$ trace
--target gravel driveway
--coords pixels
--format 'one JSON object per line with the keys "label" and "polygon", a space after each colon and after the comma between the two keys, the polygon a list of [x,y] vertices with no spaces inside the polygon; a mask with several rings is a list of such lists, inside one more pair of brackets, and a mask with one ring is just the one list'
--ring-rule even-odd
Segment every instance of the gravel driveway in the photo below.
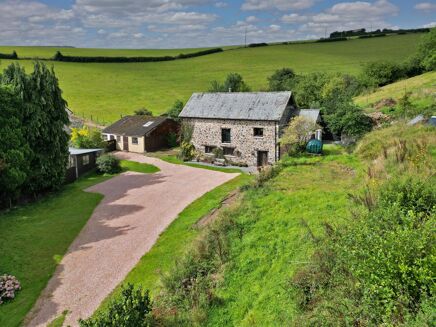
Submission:
{"label": "gravel driveway", "polygon": [[160,235],[185,207],[204,194],[239,175],[172,164],[153,158],[138,154],[119,152],[115,154],[120,158],[151,164],[159,167],[161,171],[154,174],[144,174],[127,172],[89,188],[87,191],[101,193],[105,196],[83,229],[70,247],[29,316],[29,326],[45,326],[65,310],[70,310],[64,325],[77,326],[77,319],[89,317],[106,297],[125,277],[145,253],[149,251]]}

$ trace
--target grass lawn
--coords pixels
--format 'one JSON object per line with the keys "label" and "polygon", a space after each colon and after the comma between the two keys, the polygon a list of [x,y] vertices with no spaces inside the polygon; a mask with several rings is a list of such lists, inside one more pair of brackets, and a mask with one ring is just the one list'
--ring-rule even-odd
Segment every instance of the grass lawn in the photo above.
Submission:
{"label": "grass lawn", "polygon": [[[152,295],[158,291],[160,286],[158,281],[161,273],[167,271],[171,266],[176,258],[185,251],[199,232],[193,225],[201,218],[214,208],[218,207],[227,194],[251,180],[252,176],[246,174],[242,174],[237,177],[207,193],[186,207],[164,232],[160,236],[158,240],[151,250],[143,256],[138,264],[133,269],[124,280],[124,284],[131,283],[137,286],[140,285],[146,289],[149,289]],[[119,286],[105,301],[101,306],[100,310],[105,307],[110,299],[119,294],[120,288]]]}
{"label": "grass lawn", "polygon": [[19,326],[26,315],[33,305],[51,277],[56,267],[72,242],[90,217],[94,209],[104,196],[94,193],[88,193],[83,190],[88,187],[106,180],[112,177],[91,174],[74,183],[68,185],[59,193],[51,195],[35,203],[0,214],[0,272],[15,275],[21,283],[22,289],[14,300],[0,306],[0,326],[9,327]]}
{"label": "grass lawn", "polygon": [[285,167],[280,174],[268,182],[261,188],[253,189],[246,192],[241,207],[233,217],[244,232],[242,238],[234,234],[230,240],[230,258],[222,274],[222,280],[215,292],[219,299],[209,312],[207,326],[290,326],[297,311],[296,297],[290,285],[291,278],[298,267],[306,262],[312,252],[314,243],[309,235],[308,228],[302,224],[303,219],[316,236],[322,232],[322,222],[339,223],[348,215],[349,202],[347,193],[360,187],[362,168],[357,158],[351,155],[343,154],[336,148],[328,146],[325,157],[310,157],[295,159],[284,159]]}
{"label": "grass lawn", "polygon": [[367,95],[363,95],[355,98],[355,103],[363,107],[368,107],[377,102],[383,99],[392,98],[398,101],[406,92],[411,92],[411,101],[417,105],[428,105],[434,102],[434,94],[436,90],[436,72],[429,72],[424,74],[390,84],[380,88],[374,92]]}
{"label": "grass lawn", "polygon": [[125,171],[132,171],[142,173],[155,173],[160,171],[161,170],[157,167],[153,165],[149,164],[125,160],[121,160],[120,162],[122,170]]}
{"label": "grass lawn", "polygon": [[[186,102],[193,92],[207,91],[211,81],[217,79],[222,80],[230,72],[239,72],[254,90],[265,90],[267,86],[267,79],[275,70],[285,67],[293,68],[297,73],[320,72],[342,72],[352,74],[359,73],[364,63],[377,60],[387,60],[393,62],[401,62],[415,52],[421,34],[409,34],[376,38],[351,40],[344,42],[289,44],[255,48],[243,48],[191,59],[166,62],[144,63],[121,63],[117,64],[46,62],[54,67],[70,109],[78,115],[105,123],[112,122],[120,118],[121,114],[126,115],[141,107],[145,107],[157,114],[165,112],[178,99]],[[32,60],[22,60],[18,62],[30,70],[32,66]],[[1,60],[0,70],[14,61],[8,60]]]}
{"label": "grass lawn", "polygon": [[[22,288],[15,300],[0,306],[0,326],[11,327],[19,326],[22,321],[37,299],[70,245],[90,217],[94,209],[103,197],[101,194],[84,192],[84,189],[111,178],[111,175],[97,175],[92,173],[71,184],[67,185],[61,192],[49,196],[35,203],[0,214],[0,272],[15,275],[21,283]],[[155,166],[122,160],[122,169],[145,173],[153,173],[160,170]]]}

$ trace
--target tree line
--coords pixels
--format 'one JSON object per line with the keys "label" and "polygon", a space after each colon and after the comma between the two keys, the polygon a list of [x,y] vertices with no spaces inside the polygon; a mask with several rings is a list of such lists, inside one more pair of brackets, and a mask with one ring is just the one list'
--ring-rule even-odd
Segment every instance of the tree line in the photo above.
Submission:
{"label": "tree line", "polygon": [[68,145],[69,137],[64,127],[69,124],[69,118],[65,109],[67,104],[63,97],[57,78],[53,70],[48,68],[40,62],[36,62],[32,73],[27,74],[23,68],[17,64],[12,64],[6,68],[0,76],[0,144],[0,207],[9,207],[20,198],[34,198],[41,193],[57,189],[63,184],[68,158]]}

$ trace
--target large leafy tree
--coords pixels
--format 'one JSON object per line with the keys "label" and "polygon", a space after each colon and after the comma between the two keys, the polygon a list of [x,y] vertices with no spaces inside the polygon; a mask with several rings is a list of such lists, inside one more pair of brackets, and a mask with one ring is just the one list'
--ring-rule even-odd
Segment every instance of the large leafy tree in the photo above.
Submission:
{"label": "large leafy tree", "polygon": [[25,138],[24,130],[22,124],[22,108],[23,104],[17,95],[11,90],[4,87],[0,86],[0,155],[0,206],[11,205],[12,201],[20,195],[21,188],[25,182],[29,171],[28,157],[30,153],[29,147]]}
{"label": "large leafy tree", "polygon": [[222,83],[221,83],[217,81],[212,81],[211,86],[209,90],[209,92],[248,92],[251,90],[250,88],[245,82],[240,74],[236,73],[230,73],[229,75],[228,73],[226,80]]}
{"label": "large leafy tree", "polygon": [[274,72],[274,74],[268,78],[269,86],[269,90],[272,91],[292,91],[294,88],[296,84],[298,76],[295,73],[292,69],[288,68],[284,68]]}
{"label": "large leafy tree", "polygon": [[63,182],[68,156],[68,135],[65,130],[65,126],[69,124],[68,114],[65,109],[67,104],[63,97],[58,81],[53,70],[48,69],[44,64],[36,62],[32,73],[28,75],[18,64],[10,65],[4,72],[2,76],[2,83],[10,85],[15,91],[23,103],[22,114],[22,121],[24,133],[31,151],[28,159],[30,167],[28,176],[25,183],[26,191],[32,194],[47,190],[59,188]]}

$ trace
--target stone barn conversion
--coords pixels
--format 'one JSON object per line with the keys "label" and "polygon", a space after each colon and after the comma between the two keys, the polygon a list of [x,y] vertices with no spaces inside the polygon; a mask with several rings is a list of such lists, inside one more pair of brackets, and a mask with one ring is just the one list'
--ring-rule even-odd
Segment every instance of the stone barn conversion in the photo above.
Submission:
{"label": "stone barn conversion", "polygon": [[105,141],[114,140],[116,141],[116,149],[126,151],[140,153],[155,151],[168,147],[168,137],[170,133],[178,133],[179,129],[179,124],[173,120],[166,117],[153,117],[136,115],[134,116],[125,116],[113,124],[103,129],[102,134]]}
{"label": "stone barn conversion", "polygon": [[296,108],[295,101],[291,92],[250,92],[245,93],[194,93],[179,116],[184,123],[193,124],[192,142],[197,151],[205,155],[212,154],[215,148],[222,148],[225,157],[229,162],[251,166],[262,166],[274,163],[280,159],[280,148],[279,139],[283,130],[288,124]]}

